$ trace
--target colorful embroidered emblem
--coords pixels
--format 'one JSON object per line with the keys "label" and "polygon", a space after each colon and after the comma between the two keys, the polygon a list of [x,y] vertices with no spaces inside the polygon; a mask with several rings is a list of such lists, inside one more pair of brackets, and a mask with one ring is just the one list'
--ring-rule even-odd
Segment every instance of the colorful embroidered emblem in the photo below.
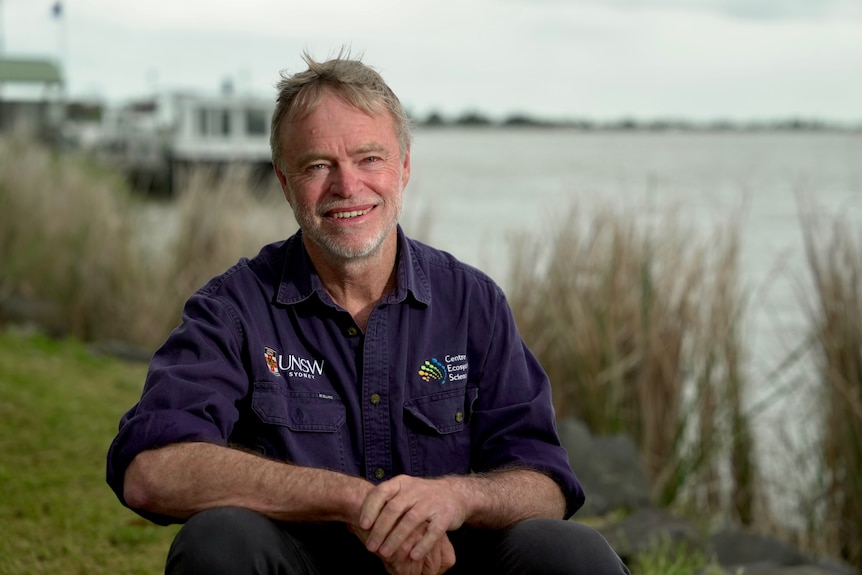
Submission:
{"label": "colorful embroidered emblem", "polygon": [[446,383],[446,377],[447,369],[437,358],[433,358],[425,361],[419,369],[418,373],[424,381],[429,382],[433,380],[440,381],[441,385]]}
{"label": "colorful embroidered emblem", "polygon": [[264,347],[264,357],[268,368],[271,373],[276,376],[280,377],[280,374],[278,366],[277,353],[275,350],[269,347]]}

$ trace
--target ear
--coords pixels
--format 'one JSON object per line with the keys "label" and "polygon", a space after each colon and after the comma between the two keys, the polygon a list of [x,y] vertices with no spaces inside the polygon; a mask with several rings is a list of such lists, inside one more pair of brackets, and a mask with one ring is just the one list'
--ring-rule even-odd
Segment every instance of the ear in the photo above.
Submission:
{"label": "ear", "polygon": [[409,145],[404,155],[404,158],[402,166],[402,189],[406,187],[410,177],[411,164],[410,163],[410,148]]}
{"label": "ear", "polygon": [[274,161],[272,165],[276,176],[283,189],[286,185],[286,177],[277,164]]}
{"label": "ear", "polygon": [[282,171],[276,163],[273,163],[273,169],[278,180],[281,186],[286,200],[290,205],[290,200],[289,185],[287,180],[287,176]]}

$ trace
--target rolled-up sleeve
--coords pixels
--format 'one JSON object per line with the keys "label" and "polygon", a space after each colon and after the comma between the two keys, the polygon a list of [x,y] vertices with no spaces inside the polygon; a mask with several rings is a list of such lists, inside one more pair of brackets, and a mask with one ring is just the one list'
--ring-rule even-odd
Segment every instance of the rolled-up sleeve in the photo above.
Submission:
{"label": "rolled-up sleeve", "polygon": [[566,499],[568,518],[583,505],[585,498],[583,490],[570,466],[566,450],[561,444],[558,436],[549,380],[541,366],[520,337],[511,310],[502,293],[498,292],[498,299],[493,322],[493,331],[487,339],[489,346],[473,415],[473,444],[477,447],[473,455],[473,468],[480,471],[508,468],[528,468],[545,473],[558,483]]}
{"label": "rolled-up sleeve", "polygon": [[200,441],[225,445],[238,418],[236,402],[247,395],[249,387],[248,376],[243,368],[241,326],[238,316],[230,305],[199,292],[186,302],[181,324],[154,355],[140,401],[121,418],[118,432],[108,451],[107,462],[107,482],[124,505],[123,486],[126,469],[138,453],[175,443]]}

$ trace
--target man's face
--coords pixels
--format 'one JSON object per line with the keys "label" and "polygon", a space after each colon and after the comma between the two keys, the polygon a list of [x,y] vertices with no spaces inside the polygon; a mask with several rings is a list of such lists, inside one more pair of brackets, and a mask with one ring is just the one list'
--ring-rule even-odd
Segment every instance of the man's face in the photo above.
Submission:
{"label": "man's face", "polygon": [[410,174],[409,149],[401,159],[393,118],[387,113],[371,116],[353,107],[332,93],[325,93],[313,111],[299,121],[281,126],[283,139],[282,162],[285,173],[277,172],[287,199],[306,238],[315,244],[308,249],[321,249],[330,257],[341,259],[363,258],[374,254],[393,232],[401,212],[403,192]]}

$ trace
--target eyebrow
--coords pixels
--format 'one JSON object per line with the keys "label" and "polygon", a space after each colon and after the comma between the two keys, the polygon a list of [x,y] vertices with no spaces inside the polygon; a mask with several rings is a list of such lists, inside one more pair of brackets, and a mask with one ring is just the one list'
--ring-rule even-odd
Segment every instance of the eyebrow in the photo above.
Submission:
{"label": "eyebrow", "polygon": [[361,146],[353,151],[352,155],[359,155],[371,152],[381,152],[385,151],[385,147],[380,144],[374,142]]}

